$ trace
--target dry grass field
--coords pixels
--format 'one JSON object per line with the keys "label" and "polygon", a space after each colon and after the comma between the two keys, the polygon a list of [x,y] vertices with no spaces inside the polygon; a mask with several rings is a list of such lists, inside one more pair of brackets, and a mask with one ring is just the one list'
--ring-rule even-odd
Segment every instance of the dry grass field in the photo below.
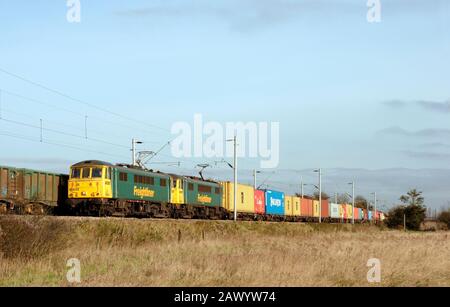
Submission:
{"label": "dry grass field", "polygon": [[[66,261],[70,258],[78,258],[81,263],[81,286],[450,286],[450,232],[409,232],[393,231],[362,225],[329,225],[281,223],[261,223],[217,221],[155,220],[0,216],[0,286],[68,286]],[[369,269],[366,265],[369,258],[379,258],[381,262],[381,284],[368,284],[366,276]]]}

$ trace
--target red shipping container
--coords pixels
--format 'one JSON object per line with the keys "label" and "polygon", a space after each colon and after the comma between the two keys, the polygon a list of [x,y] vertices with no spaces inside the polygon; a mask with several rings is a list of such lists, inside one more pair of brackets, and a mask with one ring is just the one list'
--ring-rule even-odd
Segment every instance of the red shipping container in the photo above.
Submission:
{"label": "red shipping container", "polygon": [[324,200],[322,199],[321,217],[323,218],[327,218],[330,217],[329,210],[329,200]]}
{"label": "red shipping container", "polygon": [[301,198],[301,216],[313,216],[313,202],[311,199],[307,199],[303,198],[302,200]]}
{"label": "red shipping container", "polygon": [[359,218],[359,211],[357,207],[354,207],[354,211],[353,215],[355,220],[358,220]]}
{"label": "red shipping container", "polygon": [[254,191],[255,209],[255,213],[258,214],[264,214],[265,212],[265,192],[260,190],[256,190]]}
{"label": "red shipping container", "polygon": [[372,220],[376,220],[377,219],[375,210],[371,210],[372,216]]}

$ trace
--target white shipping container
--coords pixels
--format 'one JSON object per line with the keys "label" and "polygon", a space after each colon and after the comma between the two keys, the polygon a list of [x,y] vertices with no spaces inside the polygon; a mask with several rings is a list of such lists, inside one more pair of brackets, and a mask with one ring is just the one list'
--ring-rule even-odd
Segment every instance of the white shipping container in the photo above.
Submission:
{"label": "white shipping container", "polygon": [[330,203],[330,214],[331,218],[338,218],[336,219],[340,218],[339,205],[334,203]]}

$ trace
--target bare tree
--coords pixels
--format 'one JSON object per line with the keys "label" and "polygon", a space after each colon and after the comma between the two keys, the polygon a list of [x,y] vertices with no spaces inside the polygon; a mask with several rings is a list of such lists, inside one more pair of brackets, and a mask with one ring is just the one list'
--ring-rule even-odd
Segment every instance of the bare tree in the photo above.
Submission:
{"label": "bare tree", "polygon": [[339,194],[338,192],[337,197],[337,202],[340,204],[349,203],[350,201],[350,199],[348,195],[346,194]]}
{"label": "bare tree", "polygon": [[[328,194],[324,192],[322,192],[322,200],[326,200],[330,198]],[[319,192],[316,191],[313,195],[313,197],[315,200],[319,200]]]}
{"label": "bare tree", "polygon": [[360,195],[359,195],[355,197],[355,207],[365,209],[367,208],[368,202],[366,198]]}

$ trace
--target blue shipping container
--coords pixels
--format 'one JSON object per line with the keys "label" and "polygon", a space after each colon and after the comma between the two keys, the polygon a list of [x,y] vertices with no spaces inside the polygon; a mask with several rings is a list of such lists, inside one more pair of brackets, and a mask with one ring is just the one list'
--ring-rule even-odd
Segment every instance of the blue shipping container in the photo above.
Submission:
{"label": "blue shipping container", "polygon": [[370,211],[369,210],[368,215],[369,220],[372,220],[372,211]]}
{"label": "blue shipping container", "polygon": [[284,215],[285,213],[285,194],[282,192],[275,191],[271,190],[265,190],[266,212],[266,214],[279,215]]}

